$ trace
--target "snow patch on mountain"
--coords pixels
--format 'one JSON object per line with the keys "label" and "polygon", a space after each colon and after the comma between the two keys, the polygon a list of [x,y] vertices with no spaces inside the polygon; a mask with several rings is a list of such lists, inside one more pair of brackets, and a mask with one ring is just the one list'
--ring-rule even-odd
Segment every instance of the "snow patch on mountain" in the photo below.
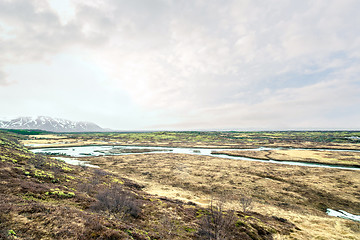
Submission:
{"label": "snow patch on mountain", "polygon": [[48,116],[40,116],[38,117],[19,117],[14,119],[8,120],[0,120],[0,128],[7,129],[36,129],[55,132],[101,132],[106,130],[93,123],[89,122],[77,122],[64,119],[47,117]]}

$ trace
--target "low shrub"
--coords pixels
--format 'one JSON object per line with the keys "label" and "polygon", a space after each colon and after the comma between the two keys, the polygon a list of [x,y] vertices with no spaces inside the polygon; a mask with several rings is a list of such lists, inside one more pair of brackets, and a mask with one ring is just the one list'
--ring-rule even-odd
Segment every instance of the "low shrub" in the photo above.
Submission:
{"label": "low shrub", "polygon": [[253,206],[253,201],[252,197],[247,196],[245,195],[241,195],[239,200],[239,204],[243,212],[247,212],[251,210]]}
{"label": "low shrub", "polygon": [[224,211],[224,203],[221,199],[216,201],[212,201],[207,211],[204,211],[204,215],[201,216],[199,227],[197,234],[200,239],[212,239],[217,240],[224,239],[228,239],[229,236],[232,236],[232,233],[236,224],[237,217],[233,211]]}
{"label": "low shrub", "polygon": [[92,209],[96,211],[103,211],[111,213],[120,218],[122,218],[129,215],[136,218],[140,215],[141,209],[138,204],[136,199],[134,198],[130,192],[123,190],[121,186],[117,185],[109,189],[99,192],[96,196],[97,201],[92,205]]}

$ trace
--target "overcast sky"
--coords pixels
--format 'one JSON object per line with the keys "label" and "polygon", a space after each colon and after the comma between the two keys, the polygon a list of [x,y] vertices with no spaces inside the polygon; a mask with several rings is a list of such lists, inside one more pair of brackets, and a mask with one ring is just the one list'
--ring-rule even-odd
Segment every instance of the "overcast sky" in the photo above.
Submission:
{"label": "overcast sky", "polygon": [[20,0],[0,0],[0,116],[6,118],[21,116],[49,116],[78,121],[91,121],[103,127],[121,130],[179,130],[202,129],[270,130],[311,129],[360,129],[360,1],[356,0],[248,0]]}

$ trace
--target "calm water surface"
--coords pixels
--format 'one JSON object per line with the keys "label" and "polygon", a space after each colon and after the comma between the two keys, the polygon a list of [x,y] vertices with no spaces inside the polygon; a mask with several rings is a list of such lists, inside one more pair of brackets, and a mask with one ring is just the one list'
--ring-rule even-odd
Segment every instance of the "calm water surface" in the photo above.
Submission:
{"label": "calm water surface", "polygon": [[[265,162],[269,163],[291,165],[313,167],[318,167],[331,168],[353,170],[360,170],[360,168],[355,167],[339,166],[317,163],[310,163],[291,161],[263,160],[253,158],[236,156],[231,156],[224,154],[213,154],[212,152],[218,151],[233,150],[249,150],[253,151],[272,150],[284,149],[282,148],[267,148],[263,147],[255,149],[233,149],[205,148],[192,148],[170,147],[160,147],[134,146],[82,146],[78,147],[47,148],[32,149],[31,151],[35,153],[42,153],[75,157],[101,156],[114,155],[145,154],[143,153],[112,153],[108,150],[117,149],[130,149],[146,149],[150,151],[144,153],[175,153],[188,154],[219,157],[229,159],[244,160],[248,161]],[[343,151],[360,152],[359,150],[336,150],[332,149],[326,151]],[[307,150],[298,148],[294,150]],[[151,152],[151,150],[162,150],[160,151],[155,151]],[[325,150],[323,149],[314,149],[317,150]]]}

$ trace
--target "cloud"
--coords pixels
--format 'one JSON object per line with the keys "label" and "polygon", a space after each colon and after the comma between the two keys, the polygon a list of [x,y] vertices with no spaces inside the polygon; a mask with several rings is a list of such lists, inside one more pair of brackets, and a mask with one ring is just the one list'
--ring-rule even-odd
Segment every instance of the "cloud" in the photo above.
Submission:
{"label": "cloud", "polygon": [[[338,5],[336,1],[331,3],[325,2],[312,7],[308,1],[299,7],[290,5],[284,7],[277,15],[273,16],[278,6],[274,4],[269,4],[262,8],[250,3],[246,8],[230,5],[224,7],[218,4],[201,4],[195,5],[195,10],[175,4],[171,5],[169,9],[181,9],[180,13],[171,15],[163,14],[163,20],[157,24],[159,29],[155,32],[143,32],[144,41],[120,41],[124,48],[113,48],[109,46],[109,51],[114,51],[118,54],[112,54],[108,61],[116,63],[117,67],[115,71],[119,78],[131,65],[136,72],[143,72],[138,76],[131,76],[129,90],[140,96],[144,93],[131,88],[132,82],[142,82],[150,92],[162,86],[165,93],[171,84],[175,91],[179,87],[192,96],[194,87],[213,84],[214,88],[218,87],[219,78],[224,77],[222,82],[231,81],[230,88],[237,84],[241,86],[263,82],[269,77],[273,79],[277,74],[292,73],[298,73],[308,69],[313,71],[324,67],[324,63],[335,54],[340,52],[351,53],[355,44],[356,34],[351,38],[345,38],[344,27],[351,32],[349,26],[349,19],[341,20],[347,11],[334,12]],[[162,39],[162,46],[157,46],[154,50],[147,45],[154,37]],[[127,21],[135,28],[142,25],[128,15]],[[129,36],[123,26],[119,26],[119,30],[124,30],[124,37]],[[234,13],[229,16],[225,15],[230,8]],[[146,16],[153,13],[144,11],[140,13]],[[346,61],[347,56],[343,56],[339,61]],[[330,27],[325,23],[331,20]],[[334,14],[338,21],[332,20]],[[352,22],[354,29],[359,28]],[[285,11],[291,11],[287,15]],[[137,10],[133,8],[130,12]],[[148,103],[147,99],[143,101]]]}
{"label": "cloud", "polygon": [[[346,124],[346,116],[353,120],[356,113],[346,112],[342,120],[336,117],[338,112],[360,103],[353,89],[359,90],[360,44],[360,17],[356,10],[360,8],[360,4],[357,0],[331,1],[265,1],[200,1],[142,0],[126,1],[74,0],[58,12],[46,1],[0,0],[0,61],[3,73],[10,66],[19,66],[24,63],[45,62],[51,63],[61,54],[81,56],[102,71],[104,80],[102,88],[126,93],[137,107],[161,126],[197,128],[258,127],[263,126],[269,128],[319,126],[323,123],[328,126]],[[71,8],[71,17],[67,17],[66,8]],[[156,126],[149,123],[149,128]]]}
{"label": "cloud", "polygon": [[235,103],[202,109],[195,115],[189,117],[188,121],[184,121],[178,124],[170,125],[167,128],[184,128],[211,129],[222,129],[257,130],[261,129],[266,130],[273,129],[277,130],[286,129],[331,129],[336,128],[341,129],[345,129],[349,128],[356,129],[360,127],[356,119],[360,116],[359,112],[356,111],[360,98],[357,93],[360,91],[360,86],[355,84],[346,83],[341,80],[334,80],[330,82],[322,82],[299,88],[288,88],[275,91],[263,91],[262,94],[267,95],[263,99],[256,103],[251,104],[239,103]]}
{"label": "cloud", "polygon": [[6,78],[6,74],[4,72],[0,71],[0,86],[7,86],[9,83]]}
{"label": "cloud", "polygon": [[46,0],[31,1],[21,0],[8,1],[0,0],[0,33],[0,41],[1,39],[0,50],[2,53],[0,57],[0,62],[4,65],[22,63],[26,62],[47,61],[57,54],[61,53],[72,48],[90,48],[96,45],[98,46],[104,40],[102,34],[92,33],[90,37],[86,35],[85,26],[79,21],[71,21],[64,25],[61,22],[58,14],[54,12]]}

